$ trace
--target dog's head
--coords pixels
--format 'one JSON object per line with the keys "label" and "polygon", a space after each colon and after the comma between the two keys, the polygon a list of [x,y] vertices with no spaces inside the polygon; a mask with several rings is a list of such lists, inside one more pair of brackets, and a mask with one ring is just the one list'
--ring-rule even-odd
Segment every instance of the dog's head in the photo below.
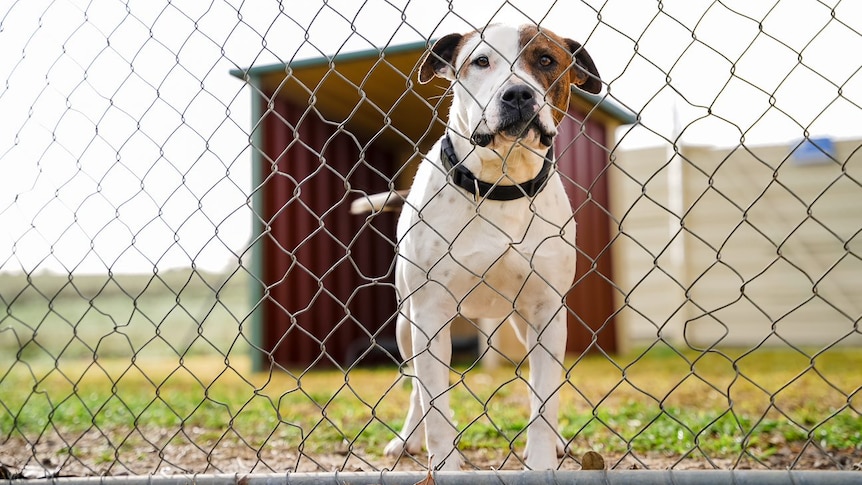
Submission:
{"label": "dog's head", "polygon": [[528,25],[519,27],[491,25],[483,30],[464,34],[451,34],[439,39],[421,62],[418,76],[421,83],[427,83],[435,76],[451,80],[455,108],[450,114],[450,127],[477,145],[505,153],[516,141],[533,150],[546,149],[551,145],[559,123],[567,112],[572,84],[590,93],[600,93],[602,84],[597,70],[589,54],[578,42],[557,35],[547,30]]}

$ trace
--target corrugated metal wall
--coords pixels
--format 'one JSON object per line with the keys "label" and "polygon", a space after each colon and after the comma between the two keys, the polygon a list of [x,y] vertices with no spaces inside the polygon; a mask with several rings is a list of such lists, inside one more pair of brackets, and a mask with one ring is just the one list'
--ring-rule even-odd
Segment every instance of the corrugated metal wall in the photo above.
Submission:
{"label": "corrugated metal wall", "polygon": [[[275,99],[273,107],[263,119],[265,163],[272,162],[271,171],[264,170],[265,180],[259,190],[263,191],[263,216],[268,232],[263,243],[263,280],[269,291],[262,306],[263,348],[279,364],[287,367],[349,365],[369,351],[371,336],[387,345],[394,337],[395,294],[391,282],[395,220],[393,214],[383,214],[373,219],[373,228],[364,218],[349,214],[349,203],[360,194],[346,188],[374,193],[387,190],[387,180],[375,171],[392,175],[392,154],[373,146],[362,151],[353,138],[323,121],[312,111]],[[378,348],[364,360],[380,359],[381,353]]]}
{"label": "corrugated metal wall", "polygon": [[607,127],[592,118],[583,123],[584,113],[572,107],[560,126],[556,145],[558,168],[563,176],[563,181],[573,207],[577,224],[578,261],[574,286],[567,297],[569,309],[567,350],[571,353],[581,353],[596,344],[609,353],[617,350],[616,332],[613,321],[614,308],[610,243],[611,236],[607,166],[608,162]]}

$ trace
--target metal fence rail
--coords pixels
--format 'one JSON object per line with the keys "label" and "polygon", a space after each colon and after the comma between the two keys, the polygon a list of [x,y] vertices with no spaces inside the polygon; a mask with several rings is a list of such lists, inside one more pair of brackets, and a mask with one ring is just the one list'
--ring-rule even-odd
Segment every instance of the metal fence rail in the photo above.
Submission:
{"label": "metal fence rail", "polygon": [[[431,475],[434,483],[449,484],[465,483],[478,484],[518,483],[523,484],[543,484],[570,483],[575,480],[587,484],[678,484],[699,483],[781,484],[785,483],[810,484],[854,484],[858,478],[856,474],[827,471],[762,471],[740,470],[704,471],[619,471],[558,471],[536,472],[531,471],[463,472],[438,472]],[[282,483],[298,485],[357,484],[377,483],[391,485],[413,485],[429,476],[416,472],[391,472],[387,473],[317,473],[293,474],[276,477],[271,475],[238,477],[234,475],[226,475],[146,477],[118,477],[111,480],[129,485],[141,483],[160,485],[182,485],[190,483],[200,483],[204,485],[230,485],[242,480],[252,485],[259,483]],[[93,483],[104,478],[87,477],[89,478],[57,479],[56,483],[72,485]],[[38,483],[32,480],[17,483]]]}
{"label": "metal fence rail", "polygon": [[311,2],[297,3],[7,1],[0,20],[0,211],[0,450],[3,479],[59,478],[70,485],[102,475],[125,481],[229,481],[246,474],[277,473],[288,483],[355,483],[378,476],[380,483],[414,483],[427,467],[426,456],[388,457],[382,450],[402,427],[412,371],[397,352],[394,327],[398,310],[393,282],[397,213],[352,214],[351,202],[408,187],[418,162],[443,132],[451,94],[443,82],[418,83],[418,61],[435,38],[497,23],[536,24],[584,43],[601,71],[602,91],[597,97],[575,90],[555,145],[556,162],[578,222],[578,269],[565,301],[568,326],[560,431],[568,450],[554,473],[521,473],[528,412],[528,355],[508,328],[462,319],[453,322],[452,392],[460,453],[469,469],[506,472],[440,475],[446,480],[569,480],[588,450],[599,452],[610,471],[576,476],[605,483],[682,483],[704,479],[826,481],[855,480],[862,463],[862,289],[862,235],[862,69],[851,55],[862,47],[859,5],[845,1],[703,2],[502,2],[492,8],[478,2]]}

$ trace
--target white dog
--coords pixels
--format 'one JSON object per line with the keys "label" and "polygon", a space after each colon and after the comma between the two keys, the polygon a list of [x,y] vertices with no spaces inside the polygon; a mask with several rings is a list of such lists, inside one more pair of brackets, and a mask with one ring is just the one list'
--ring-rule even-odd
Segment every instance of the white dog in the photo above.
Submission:
{"label": "white dog", "polygon": [[457,471],[463,461],[456,447],[458,432],[450,419],[449,385],[451,349],[449,325],[458,314],[472,320],[485,319],[481,327],[496,329],[504,319],[513,323],[529,354],[531,415],[527,430],[526,465],[532,469],[555,469],[566,444],[557,431],[558,398],[566,341],[565,296],[573,282],[576,256],[574,215],[553,161],[551,147],[559,123],[567,111],[572,83],[593,94],[601,91],[601,81],[591,58],[579,43],[533,26],[512,27],[492,25],[479,32],[446,35],[435,43],[420,65],[419,82],[426,83],[436,76],[451,80],[452,103],[446,134],[420,165],[397,226],[398,256],[395,279],[401,305],[396,327],[400,351],[415,370],[410,406],[401,434],[384,449],[389,456],[421,452],[423,430],[434,468]]}

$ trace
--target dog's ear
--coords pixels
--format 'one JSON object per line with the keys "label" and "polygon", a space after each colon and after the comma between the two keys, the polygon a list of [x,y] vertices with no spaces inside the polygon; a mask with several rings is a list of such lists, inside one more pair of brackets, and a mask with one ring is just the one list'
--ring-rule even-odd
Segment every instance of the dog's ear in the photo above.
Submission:
{"label": "dog's ear", "polygon": [[602,83],[596,67],[590,55],[580,43],[570,39],[564,39],[569,50],[573,55],[575,61],[571,71],[573,84],[577,85],[581,89],[590,93],[597,94],[602,90]]}
{"label": "dog's ear", "polygon": [[461,34],[449,34],[436,41],[430,51],[428,51],[421,62],[418,77],[420,83],[424,84],[430,81],[436,76],[451,80],[455,80],[455,69],[454,64],[458,47],[463,37]]}

